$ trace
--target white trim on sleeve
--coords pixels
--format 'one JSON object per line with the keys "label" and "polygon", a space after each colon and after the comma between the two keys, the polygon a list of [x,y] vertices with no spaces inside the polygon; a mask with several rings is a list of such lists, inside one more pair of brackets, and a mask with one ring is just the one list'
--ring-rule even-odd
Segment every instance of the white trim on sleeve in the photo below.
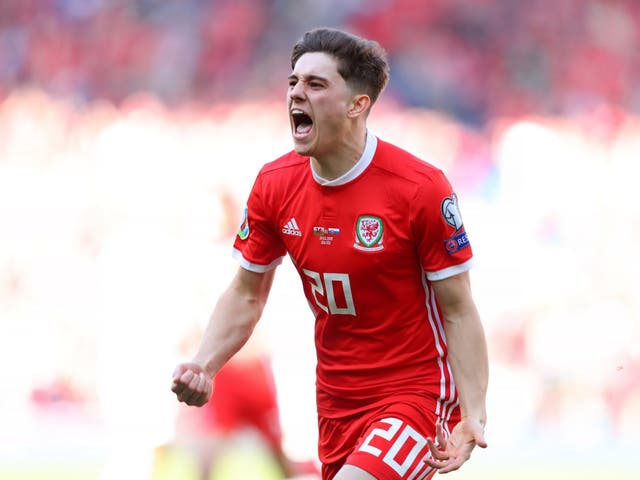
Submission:
{"label": "white trim on sleeve", "polygon": [[252,263],[246,260],[243,256],[240,250],[233,248],[232,257],[245,269],[257,273],[263,273],[271,270],[275,268],[282,263],[284,256],[277,258],[268,265],[264,265]]}
{"label": "white trim on sleeve", "polygon": [[461,264],[445,268],[441,270],[430,272],[426,272],[427,280],[433,281],[442,280],[464,272],[470,270],[473,265],[473,258],[472,258]]}

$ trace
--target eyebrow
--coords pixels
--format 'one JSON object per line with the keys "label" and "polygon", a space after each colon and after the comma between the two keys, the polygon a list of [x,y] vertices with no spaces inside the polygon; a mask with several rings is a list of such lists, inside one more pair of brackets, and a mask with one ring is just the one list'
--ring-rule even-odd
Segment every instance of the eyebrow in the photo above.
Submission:
{"label": "eyebrow", "polygon": [[305,77],[303,74],[301,77],[293,73],[289,75],[288,80],[296,79],[302,79],[302,81],[307,82],[315,80],[317,81],[321,81],[326,83],[330,83],[328,79],[324,77],[312,74]]}

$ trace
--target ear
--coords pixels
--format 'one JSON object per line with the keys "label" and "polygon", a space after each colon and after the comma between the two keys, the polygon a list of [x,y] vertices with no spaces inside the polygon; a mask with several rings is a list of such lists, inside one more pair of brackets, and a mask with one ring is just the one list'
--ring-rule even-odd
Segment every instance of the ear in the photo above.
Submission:
{"label": "ear", "polygon": [[366,115],[370,107],[371,103],[370,97],[365,94],[360,94],[353,97],[352,104],[347,113],[348,118],[355,118],[361,115]]}

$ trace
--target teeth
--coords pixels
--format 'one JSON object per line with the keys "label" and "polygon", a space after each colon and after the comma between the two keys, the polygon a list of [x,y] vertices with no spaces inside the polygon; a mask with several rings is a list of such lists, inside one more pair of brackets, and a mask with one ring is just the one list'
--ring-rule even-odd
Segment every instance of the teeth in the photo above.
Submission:
{"label": "teeth", "polygon": [[302,110],[298,109],[292,109],[291,112],[291,114],[295,115],[298,114],[304,114],[304,112]]}

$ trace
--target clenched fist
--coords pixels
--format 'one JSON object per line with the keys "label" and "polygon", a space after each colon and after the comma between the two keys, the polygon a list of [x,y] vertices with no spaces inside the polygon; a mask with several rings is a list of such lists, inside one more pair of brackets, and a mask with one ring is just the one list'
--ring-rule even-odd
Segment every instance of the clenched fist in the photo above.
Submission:
{"label": "clenched fist", "polygon": [[213,384],[212,379],[206,374],[201,366],[195,363],[183,363],[178,365],[174,371],[171,389],[176,395],[178,400],[192,406],[202,406],[207,403],[211,396]]}

